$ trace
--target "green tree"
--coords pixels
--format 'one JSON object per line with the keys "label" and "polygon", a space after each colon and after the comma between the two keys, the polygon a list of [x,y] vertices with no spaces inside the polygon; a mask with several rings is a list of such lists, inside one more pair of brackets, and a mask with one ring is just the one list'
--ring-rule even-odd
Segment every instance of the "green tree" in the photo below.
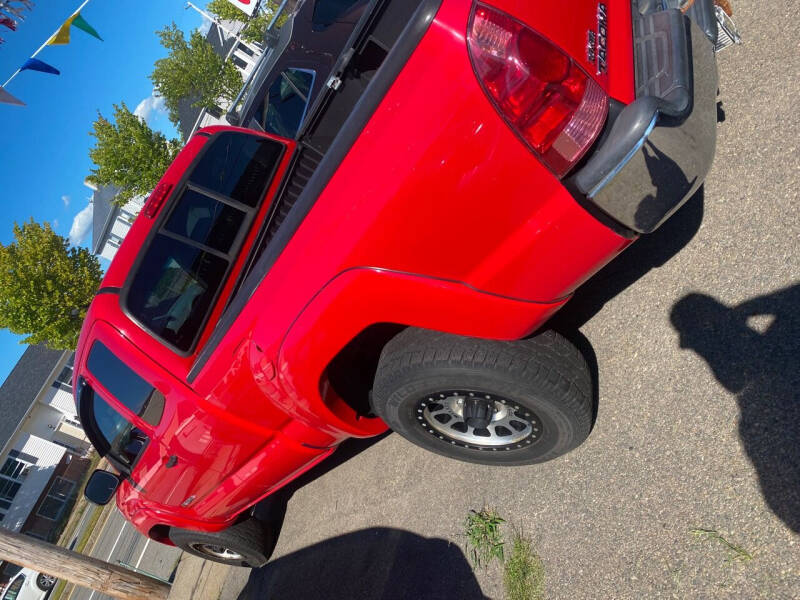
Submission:
{"label": "green tree", "polygon": [[85,312],[99,285],[102,275],[98,260],[84,248],[70,248],[68,240],[54,232],[48,223],[41,225],[31,220],[21,225],[14,223],[14,241],[6,245],[0,244],[0,326],[16,334],[27,335],[23,343],[33,344],[46,343],[50,348],[67,350],[75,348]]}
{"label": "green tree", "polygon": [[115,198],[114,203],[121,206],[135,196],[148,194],[155,186],[180,149],[181,143],[176,139],[169,140],[161,133],[153,130],[145,122],[130,111],[126,104],[114,105],[114,124],[99,113],[90,133],[96,140],[96,145],[88,151],[90,158],[97,167],[92,169],[88,181],[100,185],[115,185],[121,190]]}
{"label": "green tree", "polygon": [[187,43],[182,31],[173,22],[171,25],[157,32],[162,46],[168,51],[168,56],[156,61],[150,78],[154,85],[156,92],[164,98],[170,119],[176,126],[180,123],[178,109],[180,101],[184,99],[194,100],[192,106],[211,109],[221,100],[231,100],[236,96],[242,84],[241,76],[232,63],[217,55],[211,45],[198,30],[193,31]]}
{"label": "green tree", "polygon": [[[227,0],[213,0],[207,4],[206,9],[220,20],[236,21],[246,23],[245,27],[241,33],[242,40],[259,43],[263,42],[264,34],[280,4],[280,0],[268,0],[262,3],[257,12],[249,17]],[[287,19],[288,10],[284,10],[284,12],[279,18],[275,26],[280,27]]]}

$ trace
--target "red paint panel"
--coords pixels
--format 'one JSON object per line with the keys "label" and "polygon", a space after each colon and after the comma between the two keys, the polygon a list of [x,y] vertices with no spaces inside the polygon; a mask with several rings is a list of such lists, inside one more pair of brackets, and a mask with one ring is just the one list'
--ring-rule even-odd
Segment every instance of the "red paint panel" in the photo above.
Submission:
{"label": "red paint panel", "polygon": [[[373,323],[389,322],[491,339],[519,339],[542,325],[577,287],[630,243],[588,214],[506,125],[481,89],[467,55],[465,39],[472,1],[445,0],[433,24],[320,196],[191,387],[184,379],[197,354],[182,358],[152,338],[124,315],[115,294],[97,296],[86,321],[107,320],[115,325],[103,334],[81,333],[77,366],[95,336],[113,337],[125,360],[169,398],[163,421],[156,429],[137,422],[155,441],[135,472],[144,494],[123,483],[117,496],[120,509],[145,534],[155,523],[208,531],[222,529],[241,511],[323,459],[333,445],[347,437],[376,435],[387,427],[378,419],[359,418],[325,381],[325,370],[332,357],[358,333]],[[587,69],[586,33],[597,24],[597,2],[570,2],[570,18],[564,18],[564,3],[497,0],[491,2],[559,45]],[[608,0],[608,73],[591,73],[613,97],[629,102],[633,96],[630,8],[625,0]],[[138,218],[104,279],[105,286],[122,286],[154,221]],[[195,136],[161,180],[176,185],[207,139]],[[236,278],[231,277],[198,345],[199,352],[218,319]],[[272,201],[288,165],[292,142],[287,142],[287,151],[267,196]],[[185,471],[164,470],[163,463],[174,454]],[[259,226],[252,229],[236,266],[239,270]],[[264,218],[270,202],[266,202],[258,219]]]}

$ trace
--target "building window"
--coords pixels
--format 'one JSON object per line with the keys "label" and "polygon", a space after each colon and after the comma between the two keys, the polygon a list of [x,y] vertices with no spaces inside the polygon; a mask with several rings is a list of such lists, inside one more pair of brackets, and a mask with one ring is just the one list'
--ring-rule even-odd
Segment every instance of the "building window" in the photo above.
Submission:
{"label": "building window", "polygon": [[244,60],[238,56],[234,55],[231,58],[234,65],[236,67],[241,70],[246,70],[248,66],[248,63]]}
{"label": "building window", "polygon": [[37,511],[37,515],[53,520],[57,520],[60,516],[74,486],[74,482],[57,476],[51,485],[46,497]]}
{"label": "building window", "polygon": [[67,362],[53,383],[53,386],[68,392],[72,392],[72,382],[74,358],[74,352],[69,358]]}
{"label": "building window", "polygon": [[83,456],[83,452],[79,449],[59,440],[52,440],[53,443],[60,446],[64,448],[71,453],[79,456]]}
{"label": "building window", "polygon": [[9,509],[23,482],[35,462],[31,463],[19,459],[23,457],[35,460],[33,456],[23,455],[15,450],[11,450],[5,462],[0,470],[0,522],[2,521],[6,513]]}

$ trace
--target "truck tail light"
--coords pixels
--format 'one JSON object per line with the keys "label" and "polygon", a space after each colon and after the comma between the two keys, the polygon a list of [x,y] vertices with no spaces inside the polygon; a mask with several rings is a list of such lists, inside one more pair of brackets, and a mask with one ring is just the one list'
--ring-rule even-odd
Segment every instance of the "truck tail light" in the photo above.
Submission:
{"label": "truck tail light", "polygon": [[173,187],[171,183],[159,183],[151,193],[143,209],[144,216],[148,218],[154,218],[160,209]]}
{"label": "truck tail light", "polygon": [[557,176],[562,177],[576,164],[597,137],[606,119],[608,108],[608,97],[604,90],[567,55],[550,41],[508,15],[481,3],[475,3],[468,35],[468,47],[475,71],[490,100],[513,129]]}

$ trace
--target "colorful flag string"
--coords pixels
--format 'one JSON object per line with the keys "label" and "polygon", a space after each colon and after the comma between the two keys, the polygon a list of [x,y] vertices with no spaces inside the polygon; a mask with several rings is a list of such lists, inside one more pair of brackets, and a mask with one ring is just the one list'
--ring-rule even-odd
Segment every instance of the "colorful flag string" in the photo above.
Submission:
{"label": "colorful flag string", "polygon": [[[0,88],[0,103],[19,105],[24,105],[24,103],[10,94],[5,89],[10,82],[21,72],[25,70],[32,70],[56,75],[60,74],[59,70],[44,62],[35,58],[47,45],[65,45],[70,43],[71,28],[75,27],[102,41],[101,35],[84,19],[80,12],[91,0],[85,0],[45,43],[40,46],[11,76]],[[8,27],[8,23],[0,22]]]}

